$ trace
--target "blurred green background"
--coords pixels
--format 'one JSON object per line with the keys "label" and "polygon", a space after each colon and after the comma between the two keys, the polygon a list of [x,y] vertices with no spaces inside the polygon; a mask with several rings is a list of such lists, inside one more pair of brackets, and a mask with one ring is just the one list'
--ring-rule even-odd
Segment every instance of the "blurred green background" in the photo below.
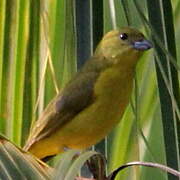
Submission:
{"label": "blurred green background", "polygon": [[[150,161],[165,164],[175,169],[180,170],[179,152],[180,137],[179,88],[180,42],[180,0],[159,0],[155,1],[141,0],[100,0],[98,1],[92,0],[2,0],[0,2],[0,133],[4,135],[19,146],[23,145],[28,135],[31,124],[37,119],[50,100],[55,96],[72,76],[83,64],[93,52],[97,44],[105,32],[123,26],[133,26],[145,33],[147,37],[153,41],[154,49],[146,53],[142,58],[137,67],[134,89],[130,104],[127,109],[121,122],[106,139],[92,148],[106,155],[108,166],[108,171],[110,172],[124,163],[132,161]],[[130,168],[121,172],[118,179],[134,179],[150,180],[155,179],[162,180],[175,178],[167,175],[156,169],[152,169],[147,168]]]}

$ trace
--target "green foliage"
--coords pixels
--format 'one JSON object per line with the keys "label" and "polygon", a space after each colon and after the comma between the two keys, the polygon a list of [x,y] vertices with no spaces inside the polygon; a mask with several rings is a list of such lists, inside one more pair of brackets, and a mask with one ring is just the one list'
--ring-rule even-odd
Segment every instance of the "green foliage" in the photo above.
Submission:
{"label": "green foliage", "polygon": [[[109,172],[123,164],[130,161],[145,160],[165,164],[180,171],[179,158],[179,129],[180,118],[179,105],[179,82],[178,78],[180,67],[180,28],[179,24],[180,14],[179,8],[180,4],[179,0],[172,1],[168,0],[160,1],[144,1],[140,4],[137,0],[114,0],[105,1],[101,0],[97,3],[90,1],[83,3],[79,0],[74,1],[68,0],[49,0],[45,1],[35,0],[13,0],[10,5],[7,0],[1,0],[0,3],[0,133],[4,134],[19,146],[23,144],[28,135],[31,124],[36,120],[50,100],[64,85],[76,71],[84,61],[92,52],[103,33],[117,27],[130,25],[146,32],[147,36],[154,42],[154,50],[144,55],[138,65],[137,69],[134,92],[132,98],[131,103],[128,107],[121,122],[108,137],[106,142],[101,142],[96,148],[97,151],[105,152],[107,159]],[[146,168],[131,168],[120,173],[120,179],[152,179],[152,173],[154,179],[173,179],[173,177],[160,173],[156,170],[150,170]],[[79,165],[74,164],[76,171],[84,163],[83,159]],[[11,172],[13,172],[12,164],[17,163],[13,161],[9,167]],[[28,167],[26,171],[33,172]],[[22,175],[18,170],[18,177]],[[0,164],[4,161],[1,157]],[[79,35],[83,36],[80,40]],[[173,153],[173,162],[171,159]],[[77,12],[78,8],[81,12]],[[5,173],[3,177],[7,177]]]}

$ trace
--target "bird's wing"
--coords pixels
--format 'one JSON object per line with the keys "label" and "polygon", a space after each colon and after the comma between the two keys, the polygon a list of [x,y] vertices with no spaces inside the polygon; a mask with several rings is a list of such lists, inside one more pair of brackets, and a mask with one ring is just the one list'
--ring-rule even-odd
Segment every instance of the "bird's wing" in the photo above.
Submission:
{"label": "bird's wing", "polygon": [[69,82],[69,83],[60,94],[55,97],[49,104],[38,120],[35,124],[24,148],[26,150],[28,150],[31,145],[37,141],[45,137],[47,137],[68,122],[75,116],[85,108],[91,104],[95,98],[93,92],[94,84],[97,78],[99,73],[95,72],[90,72],[86,73],[83,73],[79,74],[73,79]]}

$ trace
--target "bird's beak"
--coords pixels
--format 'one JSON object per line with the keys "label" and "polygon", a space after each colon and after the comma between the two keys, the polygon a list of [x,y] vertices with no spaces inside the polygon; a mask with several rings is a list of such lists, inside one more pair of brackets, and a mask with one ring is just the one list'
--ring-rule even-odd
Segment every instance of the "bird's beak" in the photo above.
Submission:
{"label": "bird's beak", "polygon": [[137,41],[133,42],[133,48],[137,50],[144,51],[152,48],[153,47],[151,42],[147,40],[140,40],[142,41]]}

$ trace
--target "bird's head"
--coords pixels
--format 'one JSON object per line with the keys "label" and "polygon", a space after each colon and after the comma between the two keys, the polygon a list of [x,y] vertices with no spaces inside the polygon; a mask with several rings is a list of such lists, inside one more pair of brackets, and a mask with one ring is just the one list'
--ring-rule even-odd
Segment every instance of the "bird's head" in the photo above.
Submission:
{"label": "bird's head", "polygon": [[142,33],[137,30],[133,28],[128,27],[124,27],[117,30],[114,30],[107,33],[103,38],[96,50],[95,55],[100,55],[111,61],[111,63],[115,64],[119,64],[131,65],[129,64],[135,65],[140,56],[144,53],[143,52],[151,48],[152,48],[152,44],[146,39]]}

